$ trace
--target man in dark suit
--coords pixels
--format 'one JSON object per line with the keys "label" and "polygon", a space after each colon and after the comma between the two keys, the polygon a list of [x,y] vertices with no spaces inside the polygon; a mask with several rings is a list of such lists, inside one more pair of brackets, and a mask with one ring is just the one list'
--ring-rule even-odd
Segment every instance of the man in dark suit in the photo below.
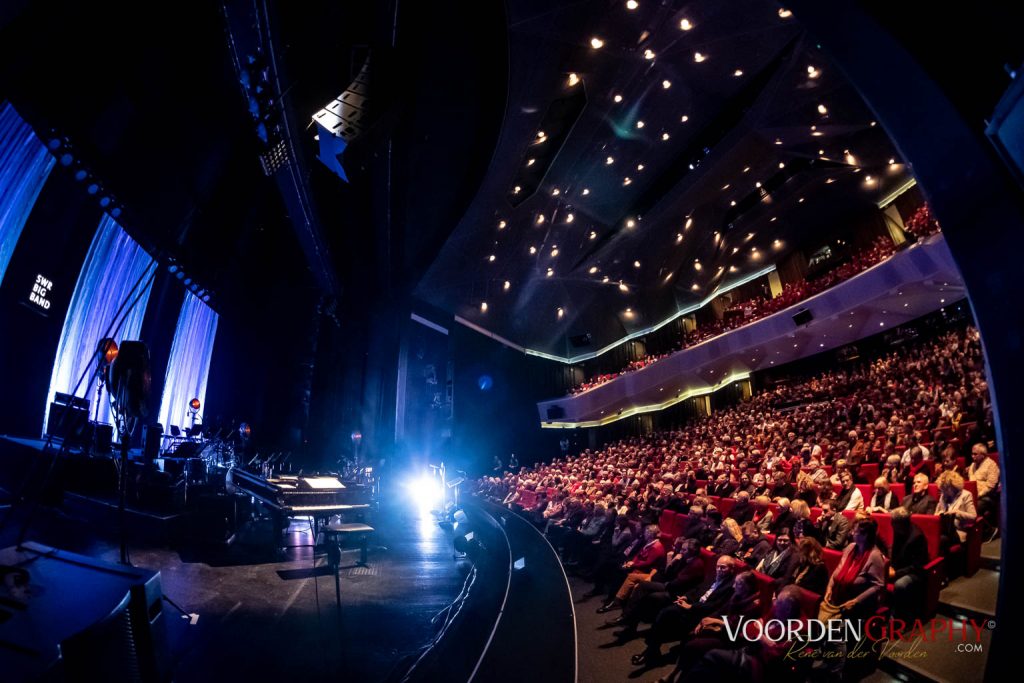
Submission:
{"label": "man in dark suit", "polygon": [[799,559],[798,553],[794,550],[788,530],[784,530],[777,535],[774,547],[766,553],[756,567],[759,571],[775,580],[780,581],[790,574],[793,566]]}
{"label": "man in dark suit", "polygon": [[661,610],[656,617],[652,627],[645,636],[646,648],[644,652],[632,657],[631,662],[637,666],[649,666],[661,660],[661,645],[666,642],[682,639],[699,624],[704,617],[718,613],[728,600],[733,591],[733,583],[739,563],[735,558],[728,556],[719,556],[714,576]]}
{"label": "man in dark suit", "polygon": [[851,521],[837,511],[835,502],[827,499],[822,506],[822,514],[819,520],[819,526],[821,530],[821,536],[824,541],[824,546],[829,549],[838,550],[843,550],[848,543],[852,526]]}
{"label": "man in dark suit", "polygon": [[777,534],[784,530],[789,530],[798,519],[791,509],[789,498],[779,498],[777,501],[779,508],[771,523],[771,533]]}
{"label": "man in dark suit", "polygon": [[927,541],[924,535],[911,521],[910,514],[905,508],[897,507],[890,512],[893,534],[891,557],[887,580],[894,583],[893,600],[894,616],[908,621],[920,617],[921,591],[924,585],[924,568],[929,560]]}
{"label": "man in dark suit", "polygon": [[750,501],[749,493],[741,489],[736,496],[736,502],[728,515],[737,521],[741,526],[745,523],[752,520],[754,513],[754,508]]}
{"label": "man in dark suit", "polygon": [[699,541],[702,540],[705,533],[707,524],[704,518],[704,513],[703,509],[697,506],[691,506],[687,517],[683,524],[679,535],[688,538],[693,538]]}
{"label": "man in dark suit", "polygon": [[936,509],[937,501],[928,494],[929,478],[925,473],[919,472],[914,476],[912,486],[912,492],[903,498],[902,505],[910,514],[934,514]]}

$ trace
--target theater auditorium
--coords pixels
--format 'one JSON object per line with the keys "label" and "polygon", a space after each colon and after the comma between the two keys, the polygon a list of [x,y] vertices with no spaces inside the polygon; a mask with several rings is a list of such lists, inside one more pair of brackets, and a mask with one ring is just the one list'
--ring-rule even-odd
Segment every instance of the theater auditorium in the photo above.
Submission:
{"label": "theater auditorium", "polygon": [[0,6],[0,659],[2,682],[364,681],[369,683],[964,682],[1005,680],[1015,663],[1008,577],[1022,571],[1012,497],[1024,438],[1024,316],[1024,71],[1021,17],[1006,2],[948,6],[844,0],[483,0],[451,3],[248,0],[164,4],[10,0]]}

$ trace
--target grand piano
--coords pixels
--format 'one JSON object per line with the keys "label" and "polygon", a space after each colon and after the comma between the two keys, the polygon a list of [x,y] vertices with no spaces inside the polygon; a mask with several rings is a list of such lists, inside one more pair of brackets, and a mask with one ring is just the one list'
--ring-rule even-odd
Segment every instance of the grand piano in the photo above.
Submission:
{"label": "grand piano", "polygon": [[313,517],[315,528],[321,522],[336,515],[351,516],[359,519],[370,510],[372,502],[372,487],[352,482],[344,483],[334,475],[281,475],[268,477],[235,467],[228,473],[228,485],[237,491],[250,496],[274,515],[276,529],[285,528],[290,517]]}

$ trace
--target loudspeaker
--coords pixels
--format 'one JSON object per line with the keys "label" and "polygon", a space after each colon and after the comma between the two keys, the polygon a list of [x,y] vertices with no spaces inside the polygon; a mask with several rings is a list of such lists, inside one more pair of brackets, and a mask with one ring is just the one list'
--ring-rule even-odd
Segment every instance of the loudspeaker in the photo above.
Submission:
{"label": "loudspeaker", "polygon": [[577,348],[590,346],[592,341],[592,337],[590,333],[584,333],[582,334],[573,335],[569,337],[570,345]]}
{"label": "loudspeaker", "polygon": [[118,412],[126,417],[143,418],[148,417],[151,385],[150,357],[148,347],[142,341],[123,341],[119,351],[109,370],[109,393],[114,397]]}
{"label": "loudspeaker", "polygon": [[792,316],[794,323],[799,327],[810,323],[813,319],[813,315],[810,311],[805,309],[800,311]]}
{"label": "loudspeaker", "polygon": [[548,420],[555,420],[560,419],[565,417],[565,409],[561,406],[550,406],[547,410],[547,416]]}
{"label": "loudspeaker", "polygon": [[111,424],[101,423],[95,425],[95,442],[96,452],[105,454],[111,452],[113,433],[113,427]]}
{"label": "loudspeaker", "polygon": [[163,426],[159,424],[152,424],[147,426],[145,433],[143,453],[144,462],[147,467],[152,465],[154,459],[160,457],[160,450],[161,440],[163,433]]}
{"label": "loudspeaker", "polygon": [[89,428],[88,410],[56,402],[51,402],[47,422],[47,435],[65,440],[70,445],[83,445],[89,442],[91,435]]}

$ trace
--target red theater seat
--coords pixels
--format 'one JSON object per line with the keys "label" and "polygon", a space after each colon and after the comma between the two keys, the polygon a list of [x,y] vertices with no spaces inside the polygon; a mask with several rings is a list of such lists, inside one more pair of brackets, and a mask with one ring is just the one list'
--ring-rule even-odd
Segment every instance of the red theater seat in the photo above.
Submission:
{"label": "red theater seat", "polygon": [[709,580],[713,577],[716,570],[716,563],[719,556],[706,548],[700,548],[700,554],[704,562],[705,580]]}
{"label": "red theater seat", "polygon": [[925,567],[925,598],[922,617],[926,619],[931,618],[936,612],[939,601],[939,594],[945,579],[945,559],[939,556],[941,527],[939,517],[935,515],[915,515],[912,516],[912,523],[920,529],[925,537],[928,548],[929,563]]}
{"label": "red theater seat", "polygon": [[879,463],[865,463],[860,466],[859,471],[861,478],[869,484],[873,484],[874,480],[878,478],[879,474]]}
{"label": "red theater seat", "polygon": [[796,587],[800,594],[800,598],[801,610],[804,617],[810,619],[817,618],[822,597],[816,593],[812,592],[801,587]]}
{"label": "red theater seat", "polygon": [[825,548],[822,552],[822,558],[828,570],[830,576],[833,574],[838,566],[842,556],[842,551]]}
{"label": "red theater seat", "polygon": [[717,504],[717,506],[721,513],[724,518],[728,517],[735,504],[735,499],[731,498],[721,498]]}
{"label": "red theater seat", "polygon": [[758,586],[758,591],[763,615],[767,616],[770,612],[775,590],[775,583],[773,579],[767,575],[755,570],[753,574]]}

